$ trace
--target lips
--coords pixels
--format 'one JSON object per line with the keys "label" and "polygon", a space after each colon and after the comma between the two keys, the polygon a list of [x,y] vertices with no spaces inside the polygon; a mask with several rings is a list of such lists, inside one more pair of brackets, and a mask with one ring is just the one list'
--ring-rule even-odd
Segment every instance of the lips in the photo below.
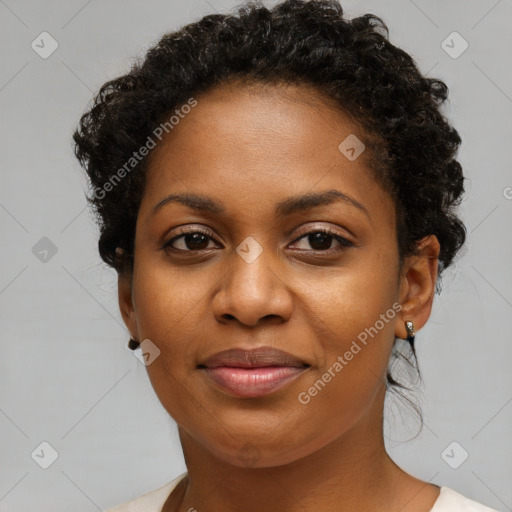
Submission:
{"label": "lips", "polygon": [[310,367],[307,363],[286,352],[270,347],[261,347],[253,350],[231,349],[220,352],[210,357],[198,366],[212,382],[230,395],[247,398],[264,396],[276,391],[301,374]]}
{"label": "lips", "polygon": [[199,366],[204,366],[208,368],[214,368],[222,366],[243,368],[272,367],[276,366],[297,367],[307,366],[306,363],[286,352],[270,347],[261,347],[259,348],[250,350],[238,349],[231,349],[220,352],[208,358]]}

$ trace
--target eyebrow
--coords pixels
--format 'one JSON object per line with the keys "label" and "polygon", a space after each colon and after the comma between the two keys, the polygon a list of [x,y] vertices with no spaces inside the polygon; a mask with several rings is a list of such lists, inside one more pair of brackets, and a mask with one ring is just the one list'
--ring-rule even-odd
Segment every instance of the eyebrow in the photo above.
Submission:
{"label": "eyebrow", "polygon": [[[334,189],[326,191],[290,197],[276,204],[275,211],[276,217],[285,217],[297,212],[305,211],[319,206],[323,206],[339,202],[343,202],[353,206],[365,213],[370,218],[368,211],[362,204],[350,196]],[[215,214],[220,214],[225,213],[225,207],[221,204],[208,197],[192,193],[180,193],[167,196],[154,206],[150,214],[152,216],[170,203],[179,203],[197,211]]]}

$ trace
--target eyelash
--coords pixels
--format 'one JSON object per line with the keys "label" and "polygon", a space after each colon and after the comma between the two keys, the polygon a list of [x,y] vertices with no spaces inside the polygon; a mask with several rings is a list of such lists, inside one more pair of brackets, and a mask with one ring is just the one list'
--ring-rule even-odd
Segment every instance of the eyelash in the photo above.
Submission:
{"label": "eyelash", "polygon": [[[302,234],[296,239],[295,239],[293,243],[297,242],[311,234],[321,233],[332,236],[340,245],[339,247],[322,250],[301,250],[304,252],[312,252],[326,254],[331,254],[342,250],[349,247],[354,247],[354,244],[345,238],[337,234],[328,228],[315,228]],[[163,249],[172,252],[172,251],[185,253],[187,252],[191,253],[199,251],[209,250],[207,249],[189,250],[177,249],[172,247],[172,243],[188,234],[195,234],[197,233],[205,235],[215,241],[215,236],[211,231],[205,228],[203,230],[195,228],[185,228],[180,234],[172,238],[164,244]]]}

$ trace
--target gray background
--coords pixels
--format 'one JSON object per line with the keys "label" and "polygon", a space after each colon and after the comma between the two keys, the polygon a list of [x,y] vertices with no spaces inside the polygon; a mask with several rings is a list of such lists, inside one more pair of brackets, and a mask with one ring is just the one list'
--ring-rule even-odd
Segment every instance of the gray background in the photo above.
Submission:
{"label": "gray background", "polygon": [[[161,406],[148,381],[145,366],[125,347],[129,336],[118,310],[116,274],[102,263],[96,251],[97,229],[85,203],[86,180],[72,153],[71,134],[94,91],[107,80],[127,71],[131,62],[165,33],[208,13],[229,11],[240,2],[215,0],[172,1],[82,0],[56,1],[0,0],[0,56],[1,161],[0,218],[2,238],[0,289],[1,340],[0,377],[0,511],[99,511],[161,486],[185,470],[175,425]],[[447,272],[429,323],[417,336],[423,385],[415,394],[423,411],[426,426],[418,437],[415,416],[390,400],[385,423],[387,447],[397,463],[416,476],[453,489],[501,511],[512,510],[512,347],[511,196],[510,147],[512,95],[510,58],[512,6],[510,0],[452,1],[343,1],[349,16],[370,12],[382,16],[389,26],[391,41],[412,54],[425,74],[446,80],[452,98],[445,111],[463,138],[459,159],[469,180],[461,212],[469,232],[468,243],[453,269]],[[60,46],[45,60],[30,47],[43,30],[49,32]],[[470,44],[467,50],[455,59],[440,44],[455,30]],[[47,470],[36,464],[51,455],[49,449],[38,447],[45,440],[59,456]],[[455,470],[446,462],[448,453],[452,465],[463,458],[464,449],[470,457]],[[41,253],[49,244],[47,237],[58,252]],[[455,51],[460,50],[460,40],[448,41]]]}

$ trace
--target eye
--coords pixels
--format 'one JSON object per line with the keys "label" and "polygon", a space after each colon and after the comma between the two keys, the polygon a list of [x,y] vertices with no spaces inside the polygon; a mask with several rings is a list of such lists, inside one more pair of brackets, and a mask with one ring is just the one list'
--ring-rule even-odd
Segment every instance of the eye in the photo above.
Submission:
{"label": "eye", "polygon": [[[348,247],[354,247],[353,243],[327,228],[316,228],[305,233],[300,237],[294,241],[294,244],[308,237],[306,241],[312,249],[305,247],[299,249],[307,251],[318,251],[326,253],[336,252]],[[209,246],[210,242],[215,240],[213,233],[206,229],[203,231],[196,228],[186,228],[178,235],[170,239],[163,247],[165,250],[179,252],[191,252],[211,249],[215,247]],[[333,241],[338,243],[337,247],[331,247]]]}
{"label": "eye", "polygon": [[164,245],[164,249],[171,251],[182,251],[187,252],[204,250],[214,248],[212,247],[208,247],[209,243],[213,238],[214,241],[213,233],[208,230],[199,230],[196,228],[190,228],[183,230],[181,234],[172,238]]}
{"label": "eye", "polygon": [[[336,252],[348,247],[354,247],[354,244],[345,238],[327,228],[317,228],[307,232],[295,241],[294,244],[303,239],[311,246],[313,251],[319,251],[327,253]],[[338,242],[338,247],[330,247],[333,241]],[[301,248],[307,251],[312,250],[307,248]]]}

